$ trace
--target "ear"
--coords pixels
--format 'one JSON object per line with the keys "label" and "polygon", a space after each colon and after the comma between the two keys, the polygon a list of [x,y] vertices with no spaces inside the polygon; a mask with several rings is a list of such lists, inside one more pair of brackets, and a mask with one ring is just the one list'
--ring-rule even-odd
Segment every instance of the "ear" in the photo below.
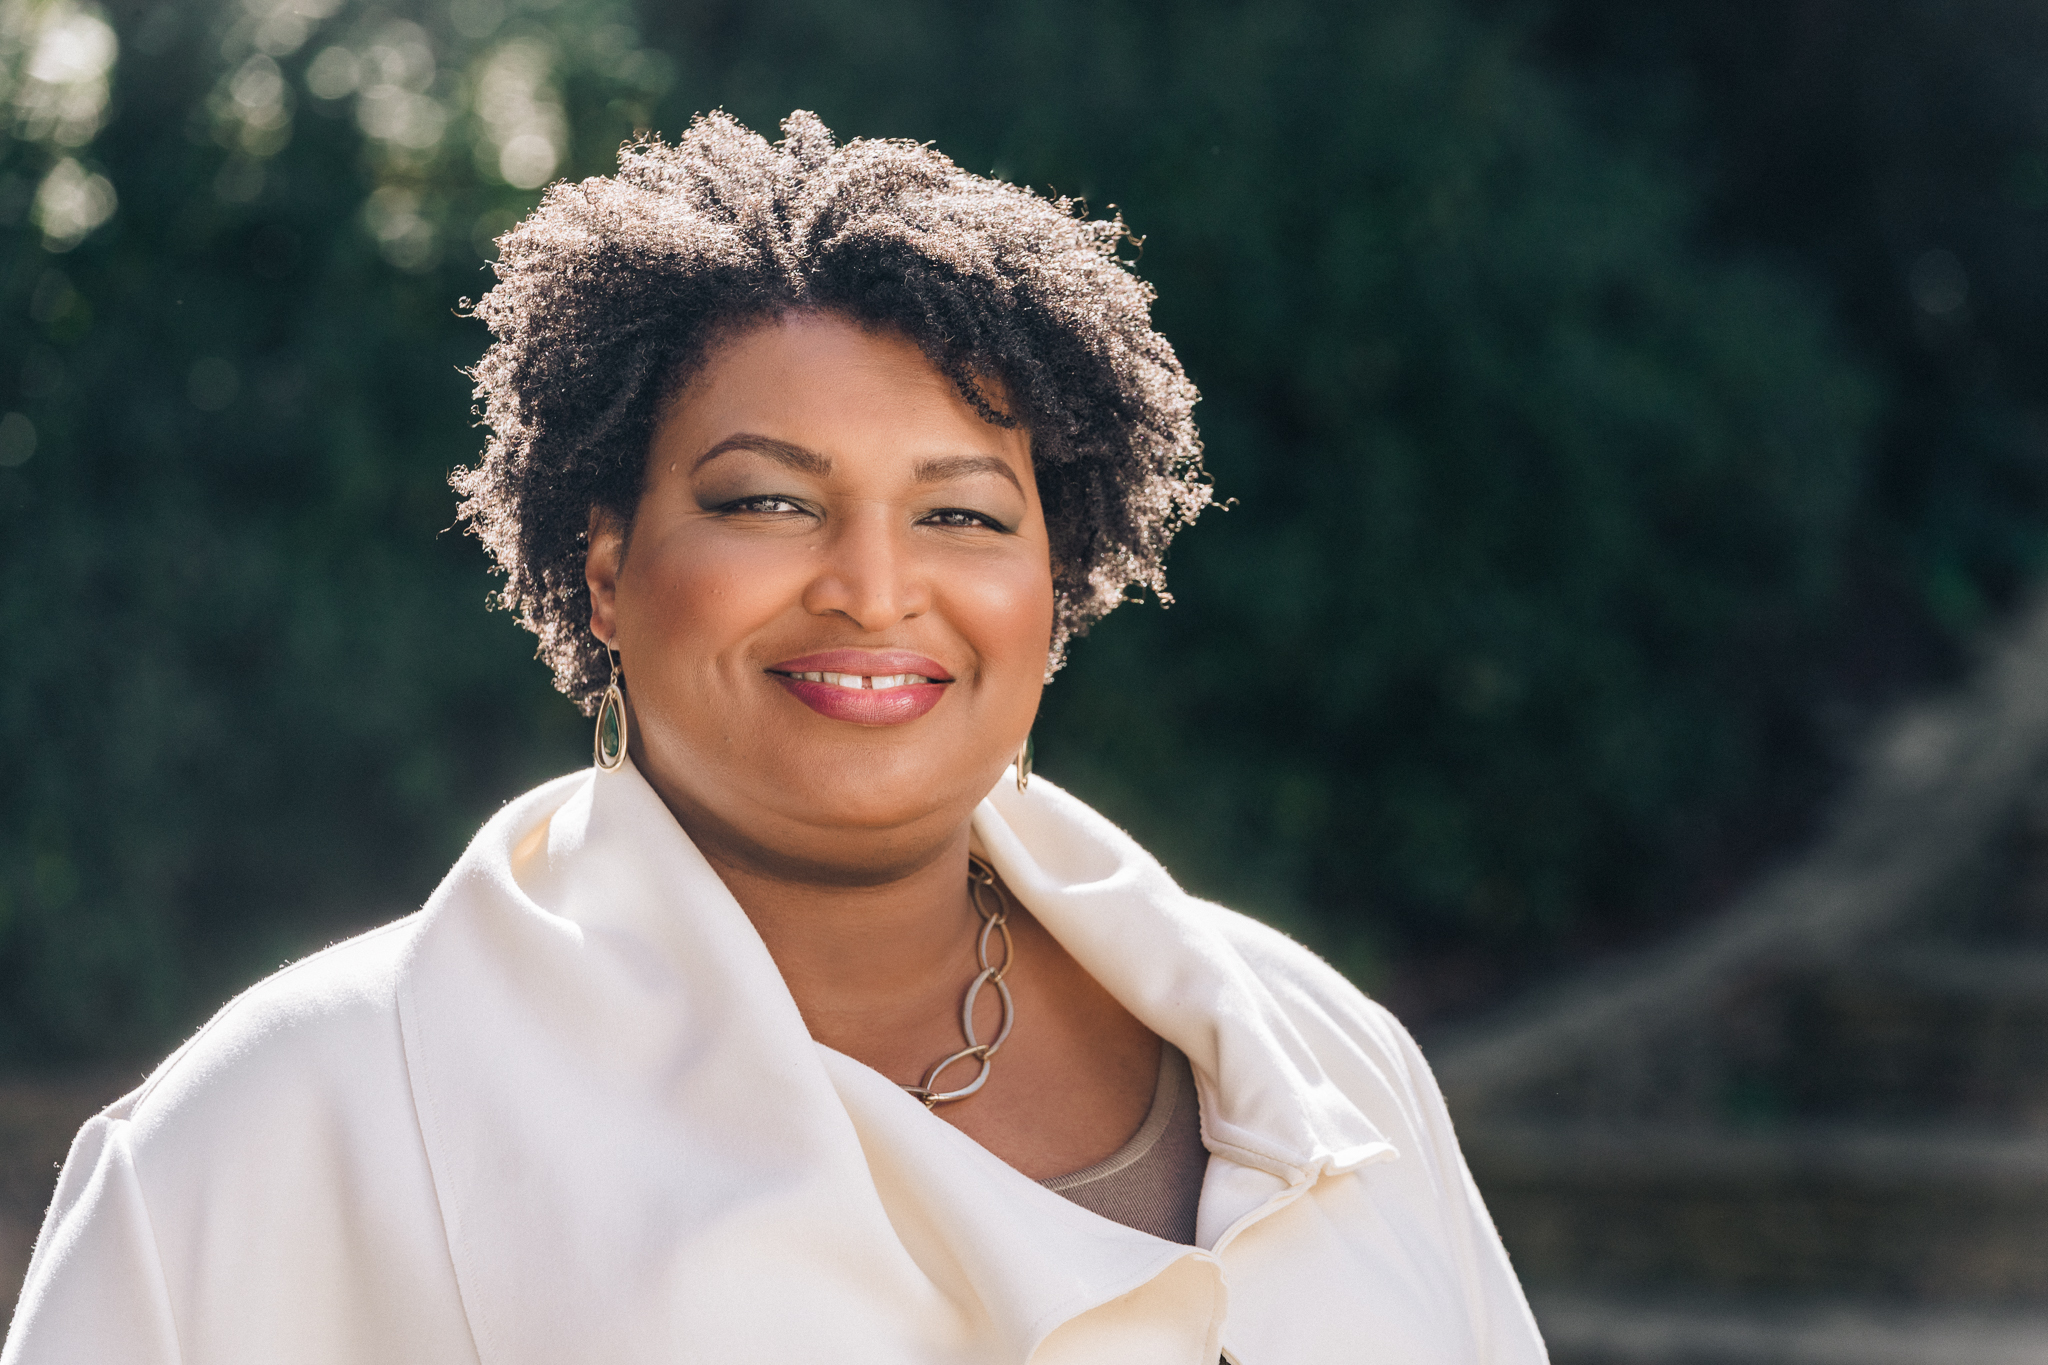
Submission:
{"label": "ear", "polygon": [[598,507],[592,507],[590,515],[585,566],[585,576],[591,599],[590,630],[599,641],[611,646],[617,639],[617,591],[626,545],[625,527],[616,516]]}

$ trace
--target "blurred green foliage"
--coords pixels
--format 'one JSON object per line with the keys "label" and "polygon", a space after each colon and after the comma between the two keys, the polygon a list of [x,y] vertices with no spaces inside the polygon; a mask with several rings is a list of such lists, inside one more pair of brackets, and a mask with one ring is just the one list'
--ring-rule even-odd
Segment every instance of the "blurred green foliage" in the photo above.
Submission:
{"label": "blurred green foliage", "polygon": [[[620,12],[595,4],[460,30],[447,14],[434,30],[380,9],[176,5],[111,16],[122,48],[102,129],[38,126],[31,111],[66,98],[37,88],[35,40],[8,74],[18,115],[0,192],[16,208],[0,267],[0,371],[13,386],[0,401],[34,423],[34,451],[0,476],[0,753],[0,1053],[22,1059],[148,1045],[241,982],[333,933],[415,905],[494,801],[576,761],[581,722],[555,701],[515,626],[483,608],[489,584],[476,548],[455,533],[446,471],[476,450],[463,367],[480,352],[479,328],[455,317],[456,299],[488,286],[476,245],[516,219],[536,194],[507,184],[499,162],[536,184],[566,155],[599,166],[669,77],[667,62],[639,50]],[[62,46],[44,68],[75,75],[94,12],[12,0],[8,25]],[[65,250],[78,208],[46,191],[70,163],[106,180],[120,199],[112,219]]]}
{"label": "blurred green foliage", "polygon": [[[1813,262],[1712,236],[1674,113],[1664,140],[1631,136],[1543,66],[1524,18],[1475,18],[1450,0],[1380,0],[1370,5],[783,0],[627,9],[611,0],[230,0],[0,1],[0,318],[0,513],[0,1059],[24,1061],[151,1045],[238,983],[325,938],[415,905],[492,804],[587,757],[587,733],[508,618],[481,609],[490,583],[442,480],[478,448],[460,369],[485,341],[455,303],[486,288],[489,244],[553,175],[603,173],[620,138],[721,105],[760,128],[803,105],[845,134],[932,139],[964,165],[1120,208],[1143,239],[1138,268],[1161,289],[1159,317],[1206,396],[1200,414],[1221,493],[1237,500],[1176,547],[1173,608],[1127,607],[1086,640],[1045,699],[1039,766],[1131,827],[1191,884],[1286,924],[1370,983],[1395,988],[1456,960],[1467,984],[1407,995],[1449,1002],[1670,914],[1721,868],[1799,828],[1833,771],[1840,603],[1867,563],[1902,558],[1912,507],[1872,492],[1890,409],[1869,349]],[[2024,527],[2048,525],[2048,497],[2004,509]]]}
{"label": "blurred green foliage", "polygon": [[1572,74],[1581,111],[1617,137],[1653,141],[1700,189],[1703,238],[1721,246],[1793,259],[1821,287],[1888,399],[1875,439],[1857,570],[1872,595],[1903,597],[1900,607],[1953,638],[1978,629],[2028,589],[2048,552],[2048,449],[2041,417],[2048,389],[2048,131],[2040,73],[2048,59],[2048,9],[2027,0],[1876,0],[1848,7],[1831,0],[1735,0],[1715,6],[1629,0],[1482,0],[1522,19],[1545,62]]}

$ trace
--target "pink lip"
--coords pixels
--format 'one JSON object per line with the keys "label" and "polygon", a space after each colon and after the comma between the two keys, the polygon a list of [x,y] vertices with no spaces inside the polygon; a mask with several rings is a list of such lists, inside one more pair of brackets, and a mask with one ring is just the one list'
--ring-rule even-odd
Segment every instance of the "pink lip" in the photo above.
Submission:
{"label": "pink lip", "polygon": [[[768,674],[787,691],[817,712],[830,718],[866,725],[902,724],[926,714],[938,703],[953,676],[928,657],[905,651],[838,649],[793,658],[771,666]],[[873,676],[914,674],[934,680],[927,683],[893,687],[879,691],[857,690],[783,675],[804,672],[827,672]]]}

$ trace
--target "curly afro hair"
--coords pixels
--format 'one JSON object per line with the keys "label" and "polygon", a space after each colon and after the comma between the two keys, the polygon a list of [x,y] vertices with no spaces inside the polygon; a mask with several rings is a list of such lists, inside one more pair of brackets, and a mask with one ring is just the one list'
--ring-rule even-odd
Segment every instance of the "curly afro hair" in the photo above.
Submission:
{"label": "curly afro hair", "polygon": [[[934,149],[907,141],[858,139],[841,146],[814,114],[793,112],[774,146],[721,112],[698,118],[674,146],[650,139],[623,148],[617,175],[551,186],[536,211],[500,240],[496,285],[473,307],[495,339],[472,374],[490,440],[479,464],[453,474],[461,513],[507,580],[497,600],[532,630],[561,690],[590,712],[609,675],[606,651],[592,635],[584,563],[593,508],[630,522],[642,490],[648,446],[664,400],[677,392],[731,328],[798,309],[826,311],[910,338],[990,423],[1026,427],[1050,535],[1057,612],[1048,677],[1070,641],[1139,588],[1166,598],[1162,563],[1170,538],[1212,501],[1191,412],[1197,396],[1170,346],[1149,324],[1153,294],[1116,255],[1127,235],[1122,220],[1090,221],[1078,204],[964,172]],[[991,407],[977,378],[999,382],[1007,412]]]}

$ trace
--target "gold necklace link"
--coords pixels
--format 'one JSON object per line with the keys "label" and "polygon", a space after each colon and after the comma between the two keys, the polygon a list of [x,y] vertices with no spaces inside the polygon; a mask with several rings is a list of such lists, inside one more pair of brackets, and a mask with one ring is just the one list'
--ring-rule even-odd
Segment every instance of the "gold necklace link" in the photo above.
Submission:
{"label": "gold necklace link", "polygon": [[[901,1087],[930,1108],[969,1097],[983,1088],[991,1071],[991,1059],[1009,1037],[1014,1023],[1014,1002],[1005,978],[1014,956],[1014,946],[1007,920],[1007,907],[995,885],[995,872],[979,858],[970,857],[969,889],[972,902],[983,921],[976,943],[978,972],[964,994],[961,1012],[961,1029],[966,1046],[938,1062],[925,1075],[920,1085]],[[983,1045],[979,1040],[973,1014],[982,989],[994,986],[1002,1010],[995,1039]],[[974,1080],[960,1088],[943,1092],[936,1087],[940,1076],[954,1064],[971,1059],[980,1062]],[[990,962],[992,939],[1000,934],[1004,954],[1000,965]]]}

